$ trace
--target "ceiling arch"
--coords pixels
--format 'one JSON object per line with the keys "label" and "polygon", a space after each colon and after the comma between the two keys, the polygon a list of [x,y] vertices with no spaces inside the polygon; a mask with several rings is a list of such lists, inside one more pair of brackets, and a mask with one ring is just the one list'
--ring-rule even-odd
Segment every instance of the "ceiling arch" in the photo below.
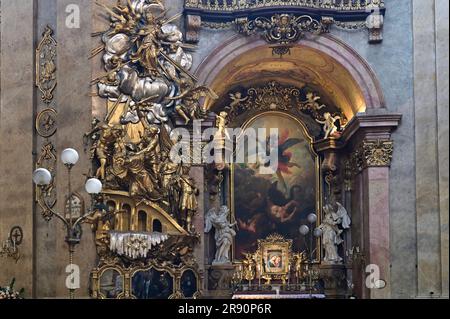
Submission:
{"label": "ceiling arch", "polygon": [[[369,66],[358,54],[338,40],[329,35],[317,37],[308,37],[302,40],[291,48],[290,53],[280,57],[273,55],[271,46],[261,39],[252,37],[235,36],[216,49],[201,63],[196,72],[202,85],[207,85],[214,90],[219,96],[223,96],[235,87],[240,86],[249,86],[263,83],[274,80],[282,84],[300,87],[307,86],[321,95],[324,103],[329,103],[341,109],[349,120],[358,112],[365,112],[367,108],[384,108],[384,101],[378,81]],[[214,101],[206,99],[205,107],[209,109],[213,107]]]}

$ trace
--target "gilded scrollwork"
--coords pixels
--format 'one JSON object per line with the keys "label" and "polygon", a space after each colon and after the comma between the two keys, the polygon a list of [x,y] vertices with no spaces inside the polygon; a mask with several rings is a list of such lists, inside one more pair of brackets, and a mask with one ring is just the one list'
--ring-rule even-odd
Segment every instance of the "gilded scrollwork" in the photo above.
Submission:
{"label": "gilded scrollwork", "polygon": [[341,131],[348,121],[345,116],[339,109],[337,112],[326,105],[320,102],[321,98],[317,93],[293,86],[284,86],[275,81],[272,81],[263,86],[250,88],[245,92],[230,92],[229,97],[230,101],[225,108],[228,114],[227,118],[229,122],[233,122],[239,116],[249,111],[256,111],[260,112],[267,111],[300,112],[310,117],[319,124],[323,124],[323,131],[325,138],[332,137],[339,137]]}
{"label": "gilded scrollwork", "polygon": [[291,44],[295,43],[305,35],[305,33],[310,33],[318,35],[325,32],[328,32],[328,24],[323,24],[319,21],[307,15],[296,16],[292,14],[276,14],[269,18],[263,17],[258,17],[252,20],[245,18],[239,18],[235,21],[238,27],[238,32],[247,35],[258,33],[261,33],[265,40],[269,43],[274,45],[273,50],[274,55],[278,55],[282,56],[290,52],[290,48]]}
{"label": "gilded scrollwork", "polygon": [[53,37],[53,29],[48,25],[43,33],[43,37],[36,49],[36,85],[42,93],[41,100],[47,104],[53,100],[53,93],[57,85],[56,76],[56,54],[57,56],[56,48],[57,44],[55,39]]}
{"label": "gilded scrollwork", "polygon": [[368,140],[364,140],[356,149],[352,156],[352,162],[354,167],[356,167],[357,171],[361,171],[368,167],[377,167],[390,166],[391,161],[393,155],[394,145],[393,141],[387,140],[378,140],[374,141]]}
{"label": "gilded scrollwork", "polygon": [[[384,20],[385,6],[384,1],[378,0],[354,0],[350,1],[318,0],[230,0],[226,1],[214,0],[201,1],[191,0],[185,0],[186,22],[187,33],[194,33],[198,40],[198,24],[193,24],[189,21],[193,15],[200,21],[203,27],[215,29],[227,28],[235,24],[239,30],[246,34],[251,32],[254,24],[259,24],[261,30],[265,36],[271,37],[272,32],[278,40],[279,35],[286,34],[286,42],[293,43],[299,39],[292,35],[296,33],[295,29],[308,32],[320,33],[329,31],[332,25],[345,30],[369,30],[369,43],[377,43],[382,41],[382,32]],[[273,54],[283,55],[289,52],[289,43],[276,43]],[[300,29],[295,20],[301,18]],[[280,11],[278,15],[272,14]],[[240,17],[235,20],[234,16]]]}
{"label": "gilded scrollwork", "polygon": [[[56,191],[55,178],[52,178],[50,184],[44,188],[37,187],[36,190],[38,193],[36,196],[37,202],[41,210],[41,213],[44,219],[48,221],[52,218],[53,214],[53,210],[52,210],[56,203]],[[49,172],[53,175],[55,174],[56,164],[57,161],[55,148],[52,142],[47,142],[42,146],[40,154],[36,162],[36,167],[43,167],[49,170]],[[40,193],[44,193],[42,197]]]}
{"label": "gilded scrollwork", "polygon": [[48,169],[53,176],[50,184],[44,188],[37,188],[36,192],[36,200],[44,219],[48,221],[52,218],[53,212],[53,208],[56,203],[56,193],[55,174],[57,160],[55,147],[53,143],[50,139],[56,132],[57,128],[57,113],[55,109],[48,107],[54,98],[55,89],[57,85],[56,72],[57,45],[56,41],[53,37],[53,31],[50,26],[46,26],[41,39],[36,49],[36,81],[35,85],[39,90],[41,94],[41,100],[45,103],[47,107],[38,113],[35,120],[35,128],[38,135],[44,139],[38,158],[36,162],[36,167],[42,167]]}

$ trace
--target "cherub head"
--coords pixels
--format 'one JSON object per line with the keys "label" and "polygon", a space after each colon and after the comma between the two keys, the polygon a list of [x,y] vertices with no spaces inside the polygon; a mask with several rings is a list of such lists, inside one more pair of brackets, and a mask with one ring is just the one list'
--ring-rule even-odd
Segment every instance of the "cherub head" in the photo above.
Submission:
{"label": "cherub head", "polygon": [[150,126],[148,129],[145,130],[149,133],[150,136],[154,136],[160,132],[159,128],[155,125]]}
{"label": "cherub head", "polygon": [[228,113],[224,111],[221,111],[219,114],[220,117],[225,118],[228,116]]}

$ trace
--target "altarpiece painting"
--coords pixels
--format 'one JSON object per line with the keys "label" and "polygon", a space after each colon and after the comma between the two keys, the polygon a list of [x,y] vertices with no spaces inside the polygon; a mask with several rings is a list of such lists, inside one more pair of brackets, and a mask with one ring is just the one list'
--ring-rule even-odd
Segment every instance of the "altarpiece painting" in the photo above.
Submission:
{"label": "altarpiece painting", "polygon": [[273,233],[283,234],[288,238],[292,238],[295,250],[302,250],[306,248],[304,241],[298,230],[300,225],[307,223],[307,215],[317,210],[316,199],[318,187],[317,172],[318,159],[311,147],[311,140],[301,123],[289,115],[279,112],[269,112],[260,114],[248,122],[244,127],[263,129],[269,134],[271,128],[278,128],[278,163],[276,171],[271,174],[261,174],[259,167],[260,163],[247,163],[234,165],[232,180],[233,181],[232,200],[234,207],[235,217],[239,227],[235,240],[235,259],[241,259],[243,253],[256,250],[258,239],[264,238]]}

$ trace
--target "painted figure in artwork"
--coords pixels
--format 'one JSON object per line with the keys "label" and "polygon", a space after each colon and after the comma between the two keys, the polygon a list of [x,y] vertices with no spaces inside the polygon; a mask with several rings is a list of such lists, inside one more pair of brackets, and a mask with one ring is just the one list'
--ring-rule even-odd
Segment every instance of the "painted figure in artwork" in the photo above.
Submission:
{"label": "painted figure in artwork", "polygon": [[287,116],[279,114],[269,114],[256,117],[248,126],[255,129],[266,128],[266,132],[270,132],[270,128],[279,128],[279,133],[275,143],[266,141],[266,146],[277,147],[278,164],[271,174],[260,173],[260,166],[267,164],[262,162],[239,164],[235,165],[233,170],[234,180],[234,198],[236,217],[239,228],[234,245],[236,258],[241,258],[243,253],[247,251],[255,251],[257,247],[257,240],[273,233],[285,234],[289,238],[294,238],[294,249],[302,251],[306,249],[304,241],[300,236],[298,230],[299,225],[306,222],[307,215],[316,209],[316,168],[315,157],[310,148],[310,143],[301,126],[294,120]]}

